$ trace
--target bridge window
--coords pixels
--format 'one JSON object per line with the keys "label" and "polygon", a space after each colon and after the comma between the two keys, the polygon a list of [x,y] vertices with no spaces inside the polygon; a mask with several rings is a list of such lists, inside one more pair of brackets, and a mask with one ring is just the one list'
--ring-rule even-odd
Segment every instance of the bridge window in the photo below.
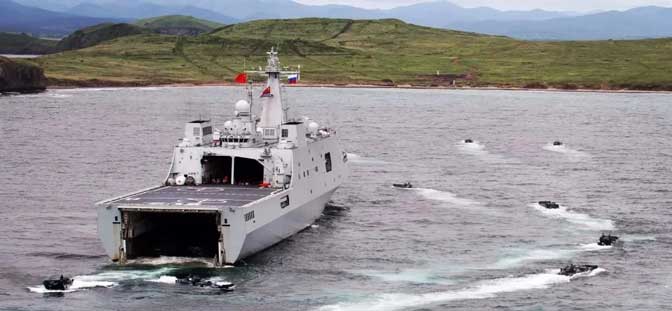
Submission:
{"label": "bridge window", "polygon": [[276,133],[276,129],[274,128],[265,128],[264,127],[263,132],[264,137],[269,137],[271,138],[276,137],[277,139]]}
{"label": "bridge window", "polygon": [[283,209],[290,205],[289,199],[289,196],[285,196],[281,198],[280,203],[280,207]]}
{"label": "bridge window", "polygon": [[324,157],[325,157],[325,164],[326,172],[330,172],[332,169],[332,163],[330,153],[326,153]]}

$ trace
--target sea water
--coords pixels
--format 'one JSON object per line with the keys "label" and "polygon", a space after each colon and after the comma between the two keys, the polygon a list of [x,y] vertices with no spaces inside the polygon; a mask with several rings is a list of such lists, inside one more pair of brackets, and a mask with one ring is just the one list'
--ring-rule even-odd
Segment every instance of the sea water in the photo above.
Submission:
{"label": "sea water", "polygon": [[[233,103],[245,93],[233,87],[195,87],[191,88],[136,88],[55,90],[40,94],[0,97],[0,237],[0,310],[170,310],[489,310],[662,310],[672,305],[672,191],[672,95],[660,94],[305,88],[287,88],[288,103],[295,116],[309,116],[324,126],[334,127],[347,152],[352,173],[333,198],[323,217],[307,230],[232,267],[214,268],[206,260],[164,257],[134,261],[129,267],[111,264],[98,240],[93,202],[160,183],[169,165],[172,149],[183,132],[184,122],[200,118],[213,118],[215,127],[233,113]],[[175,284],[176,278],[190,274],[237,284],[235,292],[227,293]],[[41,285],[44,278],[73,275],[75,282],[67,293],[47,293]],[[557,275],[558,269],[571,262],[600,265],[600,270],[573,278]],[[602,248],[595,243],[603,231],[621,236],[622,245]],[[552,199],[562,206],[557,210],[545,210],[535,202]],[[413,182],[415,189],[395,189],[391,183]],[[550,145],[556,139],[566,143],[561,148]],[[472,145],[462,143],[467,137],[476,142]]]}

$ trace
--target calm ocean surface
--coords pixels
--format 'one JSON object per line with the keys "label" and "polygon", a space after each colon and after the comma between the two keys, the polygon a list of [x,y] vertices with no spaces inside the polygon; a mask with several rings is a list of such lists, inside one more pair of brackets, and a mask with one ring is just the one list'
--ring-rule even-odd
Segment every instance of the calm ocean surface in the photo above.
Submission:
{"label": "calm ocean surface", "polygon": [[[35,95],[0,97],[0,309],[5,310],[578,310],[669,310],[672,303],[672,95],[483,91],[294,88],[286,90],[291,108],[335,128],[350,157],[352,175],[333,197],[333,203],[314,226],[232,268],[209,268],[162,258],[123,268],[108,261],[97,238],[94,202],[160,183],[169,167],[172,148],[183,132],[183,123],[199,117],[212,118],[220,126],[243,91],[230,87],[202,87],[194,88],[151,88],[55,90]],[[187,271],[237,283],[237,290],[226,294],[163,282],[166,277]],[[41,280],[62,274],[76,276],[77,289],[62,296],[40,293]],[[572,279],[554,273],[568,262],[598,264],[602,269],[590,275]],[[625,241],[620,247],[598,247],[595,243],[601,232],[613,231]],[[563,208],[553,211],[540,209],[533,203],[540,200],[558,201]],[[411,180],[418,189],[393,189],[390,183]],[[563,148],[548,145],[556,139],[567,143]],[[460,143],[466,137],[477,141],[472,146]]]}

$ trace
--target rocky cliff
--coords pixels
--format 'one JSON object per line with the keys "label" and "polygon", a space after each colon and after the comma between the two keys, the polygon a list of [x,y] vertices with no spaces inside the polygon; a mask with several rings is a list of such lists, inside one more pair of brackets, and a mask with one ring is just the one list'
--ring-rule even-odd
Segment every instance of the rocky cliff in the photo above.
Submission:
{"label": "rocky cliff", "polygon": [[46,90],[47,80],[42,69],[35,65],[24,63],[19,63],[4,57],[0,57],[0,92],[33,92]]}

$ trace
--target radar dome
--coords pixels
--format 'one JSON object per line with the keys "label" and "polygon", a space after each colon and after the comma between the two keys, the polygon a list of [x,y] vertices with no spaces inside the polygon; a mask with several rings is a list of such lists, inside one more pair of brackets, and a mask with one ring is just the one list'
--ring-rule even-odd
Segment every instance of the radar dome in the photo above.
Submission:
{"label": "radar dome", "polygon": [[308,126],[310,132],[314,132],[313,133],[317,131],[319,127],[319,124],[315,122],[310,122]]}
{"label": "radar dome", "polygon": [[240,100],[235,103],[235,110],[242,113],[248,113],[250,109],[250,104],[245,100]]}
{"label": "radar dome", "polygon": [[233,124],[233,122],[231,121],[226,121],[224,124],[225,129],[227,129],[227,130],[232,128]]}

